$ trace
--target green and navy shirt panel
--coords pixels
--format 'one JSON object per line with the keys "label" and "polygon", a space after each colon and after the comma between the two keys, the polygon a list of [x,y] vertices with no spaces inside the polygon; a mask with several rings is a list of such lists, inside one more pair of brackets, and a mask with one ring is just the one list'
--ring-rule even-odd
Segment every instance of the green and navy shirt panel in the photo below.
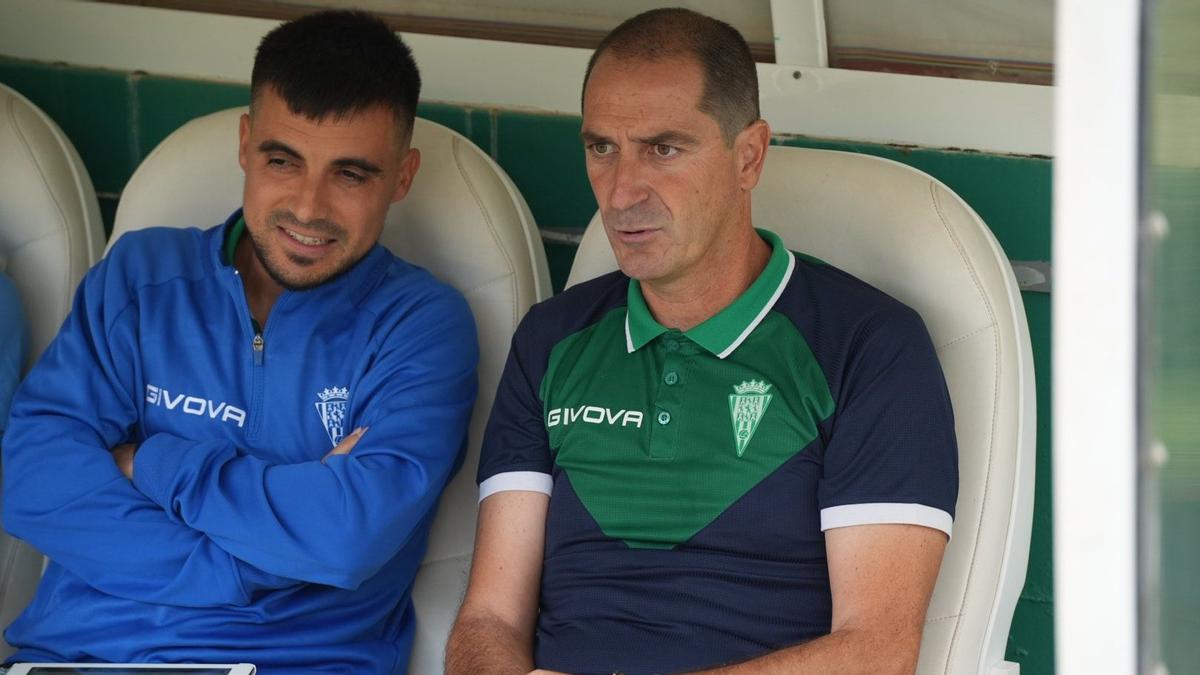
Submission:
{"label": "green and navy shirt panel", "polygon": [[936,352],[921,317],[905,305],[831,265],[799,263],[796,276],[773,310],[788,319],[804,337],[823,371],[834,400],[835,414],[822,423],[822,475],[818,495],[821,507],[821,529],[866,524],[897,523],[923,525],[951,533],[958,486],[958,456],[950,398]]}
{"label": "green and navy shirt panel", "polygon": [[[776,469],[818,437],[817,425],[832,413],[832,403],[821,372],[787,321],[770,314],[739,350],[722,360],[678,332],[669,331],[628,355],[605,324],[621,322],[620,312],[610,312],[601,323],[562,342],[554,351],[542,388],[549,442],[555,465],[566,472],[575,491],[606,534],[634,548],[670,548],[687,541]],[[747,397],[761,419],[747,419],[748,443],[739,446],[733,411],[736,401]],[[755,384],[760,392],[739,396],[735,387]]]}
{"label": "green and navy shirt panel", "polygon": [[512,490],[528,490],[551,494],[551,476],[554,465],[548,442],[544,406],[538,393],[549,362],[550,353],[556,344],[587,327],[615,308],[624,307],[628,279],[619,272],[614,272],[569,288],[548,300],[531,307],[515,331],[484,435],[477,475],[481,500],[497,492]]}
{"label": "green and navy shirt panel", "polygon": [[[762,481],[754,492],[757,498],[739,500],[693,539],[672,549],[632,548],[603,534],[577,496],[566,473],[556,468],[553,506],[547,514],[546,541],[535,646],[536,665],[574,673],[636,673],[689,671],[747,659],[826,634],[831,630],[832,598],[815,494],[796,485],[812,481],[820,468],[800,454]],[[729,550],[739,544],[755,550],[751,552]]]}
{"label": "green and navy shirt panel", "polygon": [[[550,493],[548,442],[543,438],[529,438],[529,431],[560,421],[550,416],[554,408],[542,405],[543,416],[534,418],[532,392],[543,400],[544,377],[552,351],[571,353],[566,349],[558,350],[558,342],[568,340],[577,332],[589,332],[588,343],[599,322],[610,328],[622,325],[626,350],[633,353],[628,317],[645,322],[633,328],[640,346],[665,329],[658,325],[645,307],[638,285],[619,273],[612,273],[575,287],[531,309],[515,335],[485,438],[485,446],[494,447],[495,465],[507,470],[488,471],[492,451],[485,451],[485,459],[480,468],[481,499],[497,491],[523,488]],[[782,290],[794,260],[775,235],[763,231],[763,235],[773,246],[773,257],[758,281],[723,313],[689,332],[691,337],[715,351],[729,351],[739,344],[747,327],[759,319]],[[618,408],[605,411],[606,415],[621,415],[621,425],[643,426],[645,411]],[[502,437],[533,447],[544,446],[543,452],[514,458],[512,444],[500,441]],[[591,418],[600,412],[594,406],[588,409],[575,408],[553,414],[586,414]],[[628,359],[618,359],[618,369],[630,372]],[[666,435],[658,433],[656,446],[661,446]],[[628,302],[636,308],[632,313],[624,311]],[[583,373],[583,377],[598,377],[598,373]],[[509,395],[526,400],[518,404]],[[510,458],[511,462],[498,461],[500,456]],[[581,334],[574,342],[585,341]],[[663,377],[678,376],[667,372]]]}
{"label": "green and navy shirt panel", "polygon": [[[922,480],[903,481],[899,468],[914,459],[909,446],[929,443],[932,434],[946,459],[931,467],[955,467],[953,428],[940,369],[920,319],[903,305],[835,268],[803,259],[793,282],[794,259],[772,233],[763,232],[774,252],[761,277],[726,310],[685,334],[663,328],[649,314],[637,284],[615,273],[574,289],[534,310],[525,324],[543,324],[544,309],[567,308],[568,318],[516,334],[510,367],[525,371],[524,397],[523,422],[493,414],[493,422],[521,428],[505,432],[522,436],[529,453],[504,468],[487,454],[480,469],[481,497],[501,489],[553,490],[549,465],[565,467],[606,531],[633,546],[671,546],[706,519],[816,437],[816,427],[842,420],[836,446],[849,448],[835,455],[820,486],[823,528],[882,522],[913,523],[950,531],[954,498],[928,498]],[[759,451],[747,454],[748,445],[738,448],[734,402],[748,399],[766,407],[741,430]],[[724,437],[736,455],[701,451]],[[670,479],[682,470],[688,478],[682,493],[674,493]],[[887,476],[867,481],[861,472],[864,466]],[[566,331],[566,336],[546,342],[553,328]],[[956,475],[935,477],[935,483],[956,483]],[[502,382],[496,413],[507,402]],[[877,380],[854,386],[864,372]],[[495,452],[511,454],[515,446],[506,443]],[[697,510],[693,518],[681,518],[684,508]],[[791,376],[771,383],[777,373]],[[533,346],[529,359],[518,357]],[[540,402],[541,418],[532,417]],[[614,339],[623,327],[624,340]]]}

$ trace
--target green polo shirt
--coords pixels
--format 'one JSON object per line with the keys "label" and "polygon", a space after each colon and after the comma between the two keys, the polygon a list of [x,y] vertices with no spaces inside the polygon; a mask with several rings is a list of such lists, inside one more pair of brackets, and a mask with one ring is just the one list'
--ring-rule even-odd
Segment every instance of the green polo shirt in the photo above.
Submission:
{"label": "green polo shirt", "polygon": [[637,282],[616,272],[581,285],[533,308],[516,334],[485,437],[479,474],[481,499],[504,490],[536,490],[550,494],[536,664],[571,672],[657,672],[702,667],[743,659],[829,632],[830,604],[823,531],[832,527],[877,523],[912,523],[949,531],[957,489],[956,452],[949,400],[934,351],[919,316],[898,302],[829,265],[789,252],[774,234],[759,230],[773,251],[761,275],[729,306],[688,332],[668,329],[653,319]]}

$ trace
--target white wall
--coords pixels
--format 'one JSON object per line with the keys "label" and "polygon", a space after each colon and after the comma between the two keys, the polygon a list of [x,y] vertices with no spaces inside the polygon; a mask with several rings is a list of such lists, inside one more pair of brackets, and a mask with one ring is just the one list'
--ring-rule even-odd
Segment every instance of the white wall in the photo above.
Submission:
{"label": "white wall", "polygon": [[[1009,153],[1051,155],[1052,88],[1046,87],[765,64],[758,65],[764,116],[778,133]],[[67,0],[0,0],[0,55],[43,61],[61,61],[77,65],[246,82],[256,43],[276,22],[267,20]],[[579,90],[588,50],[422,35],[406,35],[422,70],[426,100],[578,114]]]}

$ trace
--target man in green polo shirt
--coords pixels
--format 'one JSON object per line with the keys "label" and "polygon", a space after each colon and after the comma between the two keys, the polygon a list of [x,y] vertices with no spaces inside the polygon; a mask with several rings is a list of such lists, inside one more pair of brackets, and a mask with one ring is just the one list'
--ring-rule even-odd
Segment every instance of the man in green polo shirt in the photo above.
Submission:
{"label": "man in green polo shirt", "polygon": [[582,133],[589,175],[620,270],[575,287],[532,309],[516,334],[486,434],[479,471],[481,509],[472,578],[447,651],[449,673],[525,673],[535,668],[576,673],[655,673],[689,671],[732,673],[910,672],[915,668],[923,621],[951,527],[957,490],[957,455],[949,399],[933,347],[919,315],[833,266],[788,251],[777,236],[752,224],[750,195],[761,173],[771,131],[759,116],[755,68],[745,41],[730,26],[686,10],[653,10],[625,22],[604,40],[593,57],[584,84]]}

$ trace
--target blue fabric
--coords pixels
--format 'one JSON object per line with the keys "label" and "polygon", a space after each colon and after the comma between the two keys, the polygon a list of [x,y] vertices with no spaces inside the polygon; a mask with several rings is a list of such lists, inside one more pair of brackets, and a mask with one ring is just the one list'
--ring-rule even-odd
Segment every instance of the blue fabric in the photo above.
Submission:
{"label": "blue fabric", "polygon": [[[223,236],[241,214],[236,212],[224,226],[206,231],[154,229],[127,234],[85,278],[65,326],[20,390],[4,442],[4,518],[6,529],[45,552],[52,561],[32,604],[5,634],[20,649],[15,660],[253,662],[261,673],[404,673],[414,631],[410,593],[439,493],[461,463],[468,418],[476,392],[477,344],[472,316],[460,294],[378,246],[344,276],[310,291],[284,293],[275,304],[263,332],[264,350],[252,349],[255,334],[240,277],[221,257]],[[139,443],[132,483],[120,474],[108,450],[123,442]],[[341,436],[360,426],[370,427],[351,454],[321,461]]]}
{"label": "blue fabric", "polygon": [[0,434],[6,426],[11,398],[19,383],[21,370],[27,348],[27,326],[16,289],[10,280],[0,272]]}

